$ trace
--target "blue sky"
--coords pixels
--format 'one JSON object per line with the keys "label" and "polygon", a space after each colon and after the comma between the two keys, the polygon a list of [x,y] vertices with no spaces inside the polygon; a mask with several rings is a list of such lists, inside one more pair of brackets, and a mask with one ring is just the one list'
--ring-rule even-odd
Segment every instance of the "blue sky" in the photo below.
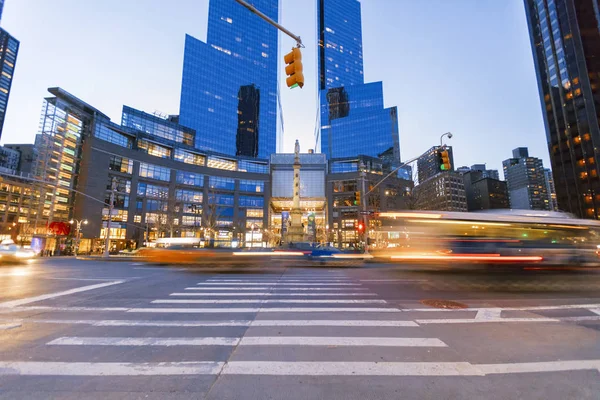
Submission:
{"label": "blue sky", "polygon": [[[545,167],[549,165],[536,81],[522,0],[362,0],[364,63],[366,82],[383,80],[386,107],[396,105],[399,111],[401,153],[404,160],[416,156],[437,143],[442,132],[452,131],[456,166],[487,162],[489,168],[501,168],[501,161],[510,157],[513,147],[529,146],[531,155],[543,158]],[[170,114],[178,113],[185,32],[205,41],[208,0],[102,0],[7,0],[1,25],[21,41],[21,45],[2,139],[2,143],[31,142],[38,130],[40,110],[48,87],[60,86],[109,115],[116,122],[120,122],[121,106],[125,104],[148,112],[159,111]],[[314,128],[317,109],[316,77],[315,0],[281,0],[282,24],[302,37],[306,47],[303,54],[306,82],[304,89],[287,90],[281,78],[285,133],[284,149],[292,152],[294,140],[299,138],[303,149],[314,147]],[[292,47],[293,41],[282,35],[280,54]]]}

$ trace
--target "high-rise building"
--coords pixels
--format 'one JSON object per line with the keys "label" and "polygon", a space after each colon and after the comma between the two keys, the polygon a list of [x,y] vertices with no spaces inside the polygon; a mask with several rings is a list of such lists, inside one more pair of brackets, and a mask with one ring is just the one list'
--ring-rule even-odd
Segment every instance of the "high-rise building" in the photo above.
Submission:
{"label": "high-rise building", "polygon": [[598,170],[600,159],[596,151],[600,144],[600,55],[599,2],[595,0],[524,0],[527,16],[544,122],[559,208],[585,218],[600,218],[600,178]]}
{"label": "high-rise building", "polygon": [[13,174],[17,171],[19,164],[20,154],[18,151],[5,146],[1,146],[0,149],[0,167],[6,172]]}
{"label": "high-rise building", "polygon": [[361,16],[361,6],[357,0],[318,0],[317,6],[318,46],[318,66],[320,105],[320,125],[316,136],[317,148],[330,159],[337,158],[354,157],[360,154],[376,158],[391,152],[396,164],[400,159],[398,117],[396,107],[384,108],[382,82],[364,83]]}
{"label": "high-rise building", "polygon": [[[467,207],[468,211],[473,211],[493,209],[506,209],[510,207],[506,182],[492,177],[491,175],[497,176],[497,170],[486,170],[485,165],[479,164],[475,164],[470,170],[463,173],[463,178],[465,187],[467,202]],[[484,167],[479,170],[478,167]]]}
{"label": "high-rise building", "polygon": [[557,199],[556,190],[553,178],[552,171],[548,168],[544,168],[544,172],[546,184],[546,188],[548,197],[549,205],[551,211],[558,211],[559,209]]}
{"label": "high-rise building", "polygon": [[4,4],[4,0],[0,0],[0,20],[1,20]]}
{"label": "high-rise building", "polygon": [[467,211],[467,202],[464,181],[462,175],[454,171],[440,172],[415,186],[413,193],[414,209],[423,210],[454,211]]}
{"label": "high-rise building", "polygon": [[513,157],[503,161],[504,176],[507,184],[511,208],[516,209],[543,210],[549,210],[549,202],[546,187],[545,173],[542,160],[538,158],[529,156],[527,148],[518,148],[513,150]]}
{"label": "high-rise building", "polygon": [[19,154],[19,158],[18,165],[16,169],[19,174],[26,175],[31,173],[32,169],[32,165],[34,158],[34,144],[5,144],[4,147],[10,149],[17,151]]}
{"label": "high-rise building", "polygon": [[[195,148],[217,152],[227,155],[240,155],[263,158],[267,158],[281,148],[278,99],[278,30],[233,0],[210,0],[209,10],[207,43],[186,35],[182,82],[179,123],[197,131]],[[255,0],[252,5],[274,20],[278,20],[279,9],[278,0]]]}
{"label": "high-rise building", "polygon": [[[428,179],[442,172],[440,168],[438,152],[440,148],[439,146],[434,146],[428,150],[419,157],[417,161],[417,174],[419,182],[423,182]],[[452,146],[446,146],[451,166],[451,171],[454,171],[454,163]]]}
{"label": "high-rise building", "polygon": [[0,137],[1,137],[10,93],[17,56],[19,48],[19,41],[12,36],[4,29],[0,28]]}
{"label": "high-rise building", "polygon": [[495,169],[488,169],[486,168],[486,164],[475,164],[470,167],[471,172],[472,171],[477,171],[481,172],[481,177],[484,178],[490,178],[494,179],[499,180],[499,171]]}

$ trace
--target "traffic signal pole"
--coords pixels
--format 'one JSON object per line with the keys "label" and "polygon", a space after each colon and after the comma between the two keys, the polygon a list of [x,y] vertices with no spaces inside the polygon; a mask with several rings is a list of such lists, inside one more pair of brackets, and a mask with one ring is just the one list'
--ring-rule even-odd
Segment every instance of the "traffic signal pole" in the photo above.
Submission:
{"label": "traffic signal pole", "polygon": [[294,34],[290,31],[257,9],[257,8],[243,0],[234,0],[238,3],[243,6],[256,15],[264,20],[296,41],[298,47],[304,47],[304,46],[300,37]]}

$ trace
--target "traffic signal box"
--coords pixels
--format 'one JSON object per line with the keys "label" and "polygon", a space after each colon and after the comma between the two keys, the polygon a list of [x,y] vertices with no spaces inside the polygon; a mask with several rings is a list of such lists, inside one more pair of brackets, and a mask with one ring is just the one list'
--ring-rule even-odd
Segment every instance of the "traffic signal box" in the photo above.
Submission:
{"label": "traffic signal box", "polygon": [[286,82],[287,86],[291,88],[300,87],[301,89],[304,85],[303,67],[301,62],[302,58],[301,49],[297,47],[292,49],[292,51],[284,56],[284,60],[286,64],[286,68],[285,69],[287,77]]}
{"label": "traffic signal box", "polygon": [[438,159],[439,169],[442,171],[447,171],[451,170],[451,165],[449,157],[449,152],[446,150],[438,150]]}

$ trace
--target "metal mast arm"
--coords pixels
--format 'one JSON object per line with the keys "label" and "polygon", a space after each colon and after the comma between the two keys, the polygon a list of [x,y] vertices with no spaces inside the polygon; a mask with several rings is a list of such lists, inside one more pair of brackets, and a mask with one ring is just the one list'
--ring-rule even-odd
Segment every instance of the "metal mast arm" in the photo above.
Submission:
{"label": "metal mast arm", "polygon": [[270,18],[266,15],[257,9],[257,8],[243,0],[234,0],[238,3],[270,24],[286,34],[292,38],[297,42],[297,47],[304,47],[304,46],[300,37],[294,34],[290,31]]}

